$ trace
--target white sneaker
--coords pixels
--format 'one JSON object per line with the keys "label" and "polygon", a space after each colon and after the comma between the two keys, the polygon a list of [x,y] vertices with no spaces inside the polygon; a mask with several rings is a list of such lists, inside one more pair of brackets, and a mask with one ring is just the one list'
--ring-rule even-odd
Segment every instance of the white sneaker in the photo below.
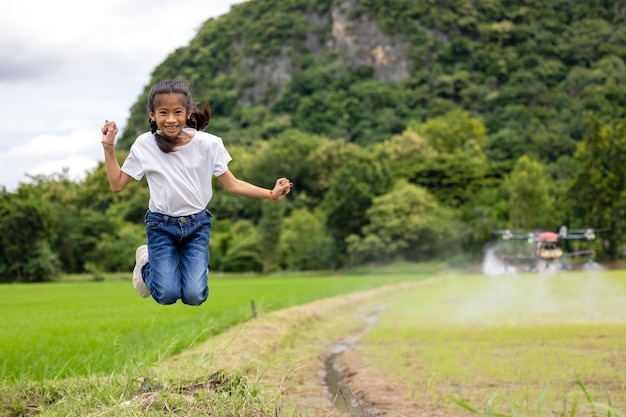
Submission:
{"label": "white sneaker", "polygon": [[136,291],[141,297],[146,298],[151,295],[149,290],[145,284],[142,277],[141,270],[144,265],[148,262],[148,249],[147,245],[140,245],[136,250],[136,264],[133,271],[133,285]]}

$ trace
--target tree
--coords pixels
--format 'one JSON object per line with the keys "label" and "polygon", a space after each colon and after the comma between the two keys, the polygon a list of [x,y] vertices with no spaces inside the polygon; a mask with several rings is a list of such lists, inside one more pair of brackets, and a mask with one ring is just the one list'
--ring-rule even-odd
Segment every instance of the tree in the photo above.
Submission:
{"label": "tree", "polygon": [[57,255],[57,254],[52,251],[48,242],[44,240],[39,240],[34,242],[32,250],[23,267],[23,276],[25,282],[42,282],[49,281],[58,275],[61,270],[61,264]]}
{"label": "tree", "polygon": [[287,269],[292,270],[317,270],[326,269],[332,267],[332,239],[328,234],[324,225],[323,213],[319,212],[311,212],[306,209],[295,209],[285,220],[284,230],[281,236],[281,258]]}
{"label": "tree", "polygon": [[[304,161],[304,165],[308,166],[310,171],[311,177],[308,181],[310,185],[309,192],[314,201],[318,202],[322,200],[327,192],[335,182],[337,173],[340,167],[353,158],[358,158],[358,154],[362,151],[362,147],[346,141],[342,139],[333,140],[325,138],[321,141],[320,145],[309,154]],[[300,184],[295,182],[299,194],[300,191]]]}
{"label": "tree", "polygon": [[[208,206],[209,210],[217,217],[221,220],[229,219],[235,221],[240,218],[245,218],[255,221],[260,217],[260,201],[251,200],[246,197],[232,194],[226,191],[219,180],[212,178],[213,192],[213,196]],[[247,173],[248,168],[254,164],[256,156],[263,154],[269,145],[266,141],[260,141],[250,148],[243,148],[239,146],[229,146],[228,151],[233,159],[229,164],[229,168],[237,177],[245,180],[249,180],[249,176]],[[276,177],[264,176],[262,183],[256,183],[261,186],[265,185],[269,187]]]}
{"label": "tree", "polygon": [[276,261],[276,257],[278,253],[280,239],[282,234],[284,215],[286,206],[284,201],[276,205],[277,202],[267,200],[262,203],[262,214],[257,227],[257,233],[261,256],[263,260],[263,272],[267,274],[271,272]]}
{"label": "tree", "polygon": [[86,265],[90,263],[96,266],[98,271],[109,271],[126,272],[131,275],[135,262],[135,251],[138,246],[146,243],[145,228],[143,223],[129,222],[116,218],[117,221],[111,223],[112,229],[109,233],[102,233],[96,243],[93,252],[96,257],[90,257],[82,266],[87,271]]}
{"label": "tree", "polygon": [[411,129],[407,129],[402,133],[382,142],[371,145],[369,148],[376,159],[385,162],[394,178],[410,178],[414,176],[417,167],[429,158],[435,157],[438,153],[428,144],[426,139]]}
{"label": "tree", "polygon": [[232,225],[230,239],[227,246],[227,250],[222,259],[222,270],[225,271],[239,272],[262,271],[263,267],[263,260],[260,253],[259,246],[259,241],[256,228],[252,222],[248,220],[238,220]]}
{"label": "tree", "polygon": [[326,139],[292,129],[283,132],[267,142],[267,146],[263,146],[255,155],[254,159],[250,161],[245,173],[245,178],[251,182],[257,184],[272,182],[277,178],[288,177],[297,187],[299,191],[314,192],[312,181],[312,171],[315,167],[315,163],[309,163],[309,155],[314,152],[328,140]]}
{"label": "tree", "polygon": [[39,200],[32,185],[24,185],[14,194],[0,195],[0,266],[0,281],[8,282],[13,281],[23,282],[52,280],[59,271],[58,257],[51,251],[49,242],[54,238],[51,210],[48,202]]}
{"label": "tree", "polygon": [[509,217],[512,227],[516,228],[529,229],[541,227],[546,227],[545,223],[551,219],[552,213],[552,200],[549,194],[548,178],[544,174],[543,166],[539,162],[531,160],[528,156],[522,156],[518,160],[506,184],[508,186],[510,194],[509,201]]}
{"label": "tree", "polygon": [[579,170],[572,182],[569,191],[570,201],[576,201],[574,208],[574,214],[579,217],[581,222],[587,222],[585,227],[606,228],[602,238],[608,243],[606,248],[609,258],[614,259],[618,256],[618,248],[624,241],[623,235],[626,230],[623,221],[626,208],[626,120],[622,119],[616,121],[610,125],[606,125],[593,115],[589,115],[587,122],[587,129],[585,135],[576,152],[575,158],[579,163]]}
{"label": "tree", "polygon": [[480,120],[470,117],[469,112],[458,110],[454,110],[447,113],[443,116],[433,118],[422,124],[412,124],[409,128],[415,131],[420,135],[426,138],[431,147],[439,152],[446,153],[453,153],[457,151],[462,150],[469,152],[476,156],[482,155],[482,150],[486,143],[487,134],[487,130],[485,126]]}
{"label": "tree", "polygon": [[426,188],[435,196],[440,203],[448,207],[457,208],[464,204],[481,188],[493,181],[493,174],[490,169],[490,165],[482,158],[473,156],[469,153],[457,151],[453,153],[443,153],[426,158],[410,167],[413,171],[408,179],[411,182]]}
{"label": "tree", "polygon": [[351,234],[359,234],[362,228],[367,222],[366,210],[371,206],[373,197],[382,194],[391,188],[392,179],[388,170],[383,164],[366,155],[361,155],[360,158],[351,159],[338,169],[330,188],[323,201],[323,207],[327,214],[326,225],[333,239],[335,248],[337,253],[344,254],[346,247],[345,238]]}
{"label": "tree", "polygon": [[374,198],[372,205],[367,211],[368,224],[363,227],[361,239],[352,234],[348,239],[348,253],[352,255],[356,262],[386,260],[390,260],[396,257],[411,261],[431,259],[449,254],[457,237],[456,223],[451,211],[440,206],[432,194],[422,187],[411,184],[404,180],[399,180],[389,193]]}

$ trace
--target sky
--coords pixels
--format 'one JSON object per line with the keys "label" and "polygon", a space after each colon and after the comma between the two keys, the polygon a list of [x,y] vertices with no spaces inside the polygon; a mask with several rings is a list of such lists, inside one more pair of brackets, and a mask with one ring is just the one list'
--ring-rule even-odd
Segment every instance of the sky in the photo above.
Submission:
{"label": "sky", "polygon": [[181,46],[186,46],[206,20],[228,13],[233,5],[244,0],[22,0],[0,2],[0,28],[0,187],[12,192],[22,183],[31,182],[29,175],[47,175],[60,174],[67,168],[70,179],[79,181],[103,159],[100,129],[105,120],[114,120],[122,131],[130,114],[129,110],[150,80],[152,72],[167,56]]}

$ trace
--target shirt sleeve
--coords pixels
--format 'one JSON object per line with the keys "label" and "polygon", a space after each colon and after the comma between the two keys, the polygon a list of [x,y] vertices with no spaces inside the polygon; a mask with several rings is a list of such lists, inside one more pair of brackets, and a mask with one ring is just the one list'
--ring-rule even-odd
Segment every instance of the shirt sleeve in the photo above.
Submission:
{"label": "shirt sleeve", "polygon": [[125,173],[130,176],[136,180],[140,180],[144,177],[144,172],[140,161],[137,154],[137,150],[135,145],[133,145],[128,156],[121,167],[121,171]]}
{"label": "shirt sleeve", "polygon": [[233,159],[230,155],[223,144],[223,141],[220,140],[217,149],[215,162],[213,175],[217,177],[225,173],[228,169],[228,163]]}

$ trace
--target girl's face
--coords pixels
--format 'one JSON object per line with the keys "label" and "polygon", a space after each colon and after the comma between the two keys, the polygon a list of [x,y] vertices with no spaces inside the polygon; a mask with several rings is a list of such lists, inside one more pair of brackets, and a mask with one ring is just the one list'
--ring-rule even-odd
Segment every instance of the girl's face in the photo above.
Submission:
{"label": "girl's face", "polygon": [[155,105],[154,112],[149,111],[150,119],[155,121],[161,134],[169,138],[174,138],[180,135],[186,123],[187,115],[185,95],[177,93],[170,94],[160,94],[156,96],[154,101]]}

